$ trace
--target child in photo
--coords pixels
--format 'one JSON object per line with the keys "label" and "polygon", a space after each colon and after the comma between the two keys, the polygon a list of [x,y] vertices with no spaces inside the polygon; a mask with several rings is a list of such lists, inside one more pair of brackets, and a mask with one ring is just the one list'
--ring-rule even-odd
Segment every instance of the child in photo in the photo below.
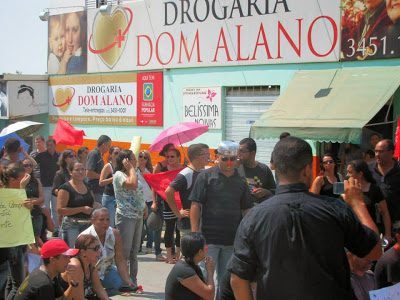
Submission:
{"label": "child in photo", "polygon": [[66,53],[65,24],[65,15],[56,15],[50,17],[49,22],[49,46],[48,69],[48,74],[65,74],[66,70],[66,67],[71,56],[69,53]]}

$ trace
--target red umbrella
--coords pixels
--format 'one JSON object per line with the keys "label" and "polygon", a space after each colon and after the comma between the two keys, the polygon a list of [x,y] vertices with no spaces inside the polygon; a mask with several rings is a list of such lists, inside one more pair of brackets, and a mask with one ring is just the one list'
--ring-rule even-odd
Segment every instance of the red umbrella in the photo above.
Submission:
{"label": "red umbrella", "polygon": [[149,147],[152,152],[154,152],[162,150],[163,146],[171,142],[174,146],[177,146],[187,142],[191,141],[202,134],[208,131],[208,125],[205,125],[192,122],[185,122],[170,127],[162,131],[157,137],[150,147]]}

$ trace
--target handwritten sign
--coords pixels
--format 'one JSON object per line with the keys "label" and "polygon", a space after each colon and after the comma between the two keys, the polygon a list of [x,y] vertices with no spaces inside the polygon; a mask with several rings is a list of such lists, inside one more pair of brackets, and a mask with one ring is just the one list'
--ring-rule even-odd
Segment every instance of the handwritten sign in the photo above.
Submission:
{"label": "handwritten sign", "polygon": [[369,293],[370,299],[379,300],[391,300],[400,299],[400,283],[398,283],[398,284],[388,287],[377,290],[375,290],[369,291]]}
{"label": "handwritten sign", "polygon": [[12,247],[20,245],[30,244],[35,242],[31,217],[30,211],[25,207],[23,205],[23,200],[28,198],[24,189],[0,189],[0,247]]}

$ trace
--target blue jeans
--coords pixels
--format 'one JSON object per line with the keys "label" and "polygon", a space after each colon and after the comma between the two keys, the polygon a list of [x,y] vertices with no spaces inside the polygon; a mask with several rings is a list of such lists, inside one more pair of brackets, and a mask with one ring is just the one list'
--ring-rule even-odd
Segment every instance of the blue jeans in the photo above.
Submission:
{"label": "blue jeans", "polygon": [[128,218],[116,213],[116,226],[120,233],[123,238],[123,253],[125,258],[129,264],[130,276],[133,282],[133,283],[137,285],[137,280],[138,266],[137,255],[140,246],[142,233],[143,223],[143,217],[138,219]]}
{"label": "blue jeans", "polygon": [[[160,246],[161,244],[161,242],[162,226],[159,230],[155,231],[150,230],[147,226],[147,218],[145,221],[146,234],[147,236],[146,248],[147,248],[151,249],[154,241],[155,256],[156,255],[161,254],[162,251]],[[151,212],[151,208],[152,202],[146,202],[146,205],[147,203],[149,213]]]}
{"label": "blue jeans", "polygon": [[120,286],[124,284],[124,283],[118,272],[118,271],[115,265],[112,265],[110,271],[106,273],[103,280],[100,280],[103,288],[107,290],[106,291],[109,297],[119,294],[118,290]]}
{"label": "blue jeans", "polygon": [[61,235],[63,240],[67,243],[70,248],[74,248],[75,242],[79,234],[89,227],[91,223],[90,219],[80,219],[67,216],[64,216],[61,228]]}
{"label": "blue jeans", "polygon": [[[208,244],[207,256],[211,256],[216,263],[215,267],[217,278],[215,285],[216,295],[215,300],[219,300],[219,288],[220,290],[219,282],[222,282],[222,279],[226,271],[226,267],[229,260],[232,255],[234,250],[233,246],[218,245],[214,244]],[[207,274],[204,261],[201,261],[199,265],[203,273],[206,279]]]}
{"label": "blue jeans", "polygon": [[115,219],[116,207],[116,203],[115,196],[111,196],[109,195],[103,194],[102,199],[102,205],[108,209],[110,216],[110,227],[116,228],[115,227]]}

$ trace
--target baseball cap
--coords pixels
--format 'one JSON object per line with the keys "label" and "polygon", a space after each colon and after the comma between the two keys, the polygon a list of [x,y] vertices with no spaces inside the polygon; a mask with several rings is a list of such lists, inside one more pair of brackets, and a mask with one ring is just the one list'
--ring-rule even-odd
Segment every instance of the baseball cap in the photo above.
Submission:
{"label": "baseball cap", "polygon": [[222,141],[219,145],[217,149],[217,153],[221,155],[236,156],[239,154],[239,144],[236,143],[231,141]]}
{"label": "baseball cap", "polygon": [[73,256],[79,253],[79,249],[70,249],[69,247],[64,240],[58,239],[52,239],[43,244],[43,245],[41,249],[41,257],[44,258],[48,258],[59,255]]}

